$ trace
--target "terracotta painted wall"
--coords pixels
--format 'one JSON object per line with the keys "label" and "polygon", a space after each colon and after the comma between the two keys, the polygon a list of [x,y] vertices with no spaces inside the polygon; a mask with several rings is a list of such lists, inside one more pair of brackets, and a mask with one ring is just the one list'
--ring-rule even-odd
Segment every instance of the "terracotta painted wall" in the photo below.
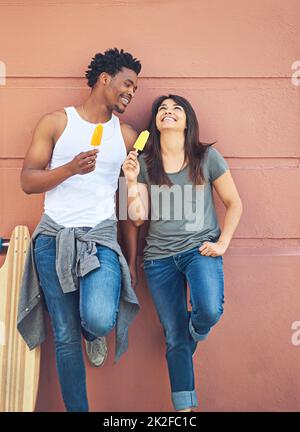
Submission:
{"label": "terracotta painted wall", "polygon": [[[300,340],[291,328],[293,323],[300,320],[299,270],[300,266],[300,186],[299,169],[300,147],[300,86],[291,84],[292,64],[300,58],[300,0],[171,0],[127,0],[88,1],[72,0],[10,1],[0,0],[0,61],[6,65],[6,83],[0,85],[0,236],[8,236],[16,224],[27,224],[32,232],[39,219],[42,209],[42,196],[27,196],[20,190],[19,175],[23,157],[29,144],[34,126],[42,114],[80,102],[88,93],[83,75],[92,55],[109,47],[123,47],[142,60],[143,68],[135,101],[129,108],[124,118],[139,130],[146,125],[150,104],[155,96],[173,91],[187,97],[195,107],[200,123],[202,140],[217,140],[216,148],[222,153],[228,162],[244,203],[244,214],[230,247],[224,258],[226,300],[224,315],[207,340],[198,349],[195,361],[196,385],[199,393],[200,411],[295,411],[300,409]],[[137,291],[143,309],[130,330],[130,349],[117,365],[113,364],[114,334],[109,336],[110,353],[107,363],[99,370],[86,366],[91,411],[172,411],[162,334],[141,270]],[[63,410],[55,368],[53,341],[50,336],[43,346],[37,411]],[[218,200],[218,212],[222,223],[224,211]],[[143,242],[143,232],[140,241],[140,252]]]}

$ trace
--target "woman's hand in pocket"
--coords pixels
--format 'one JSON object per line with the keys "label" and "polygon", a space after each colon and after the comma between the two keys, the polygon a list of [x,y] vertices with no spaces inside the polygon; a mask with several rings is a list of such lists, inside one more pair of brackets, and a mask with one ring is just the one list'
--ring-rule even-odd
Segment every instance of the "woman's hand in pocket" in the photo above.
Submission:
{"label": "woman's hand in pocket", "polygon": [[205,241],[199,249],[200,254],[204,256],[210,256],[214,257],[221,256],[225,253],[228,247],[228,245],[227,245],[221,241],[213,242]]}

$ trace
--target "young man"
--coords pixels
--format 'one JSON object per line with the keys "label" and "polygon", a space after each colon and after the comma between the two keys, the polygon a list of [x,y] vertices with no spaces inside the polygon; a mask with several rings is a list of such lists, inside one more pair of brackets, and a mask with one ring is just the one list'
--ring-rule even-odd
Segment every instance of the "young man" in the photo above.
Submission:
{"label": "young man", "polygon": [[[139,304],[131,285],[129,269],[117,241],[117,221],[115,213],[115,198],[121,166],[137,137],[136,131],[126,124],[122,124],[113,112],[123,113],[134,96],[137,86],[137,77],[141,69],[141,63],[129,53],[116,49],[109,49],[103,54],[97,53],[89,65],[86,75],[91,91],[89,96],[81,105],[48,114],[41,118],[34,132],[32,143],[26,155],[21,175],[21,185],[25,193],[45,193],[44,214],[32,237],[32,241],[26,261],[19,304],[18,328],[31,350],[45,339],[45,327],[41,297],[44,301],[50,315],[55,342],[57,367],[63,397],[67,411],[88,411],[84,362],[81,345],[81,332],[86,339],[87,353],[92,363],[98,366],[104,363],[107,352],[105,336],[116,324],[116,360],[127,348],[128,328],[139,309]],[[124,233],[131,278],[135,282],[136,229],[129,220],[122,222],[127,225]],[[101,123],[103,127],[103,136],[98,150],[89,145],[96,126]]]}

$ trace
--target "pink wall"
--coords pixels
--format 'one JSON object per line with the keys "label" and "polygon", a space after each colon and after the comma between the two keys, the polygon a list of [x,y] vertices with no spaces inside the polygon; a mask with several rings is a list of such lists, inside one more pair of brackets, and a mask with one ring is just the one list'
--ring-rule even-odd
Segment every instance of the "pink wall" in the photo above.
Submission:
{"label": "pink wall", "polygon": [[[109,47],[123,47],[142,60],[143,68],[135,101],[123,118],[139,129],[145,126],[153,97],[172,91],[185,96],[193,103],[199,117],[202,140],[218,140],[216,147],[227,159],[244,204],[244,215],[230,247],[224,258],[225,278],[225,313],[208,340],[199,347],[195,361],[196,381],[201,411],[297,411],[300,406],[300,347],[292,344],[292,323],[300,320],[299,267],[300,197],[299,163],[300,151],[300,88],[291,83],[292,63],[300,58],[300,0],[190,0],[184,1],[130,0],[88,1],[72,0],[10,1],[0,0],[0,60],[6,64],[7,78],[5,87],[0,85],[0,181],[1,193],[0,236],[9,236],[15,225],[26,224],[33,230],[41,215],[42,197],[23,195],[19,185],[20,168],[36,122],[42,114],[79,102],[88,92],[83,75],[92,55]],[[144,276],[141,270],[137,292],[143,308],[130,330],[130,349],[117,365],[113,365],[114,334],[109,336],[110,353],[106,365],[100,369],[86,368],[91,409],[95,411],[171,411],[171,406],[162,332],[151,303]],[[37,411],[63,410],[56,374],[52,336],[42,347],[41,377],[37,403]],[[218,211],[222,221],[224,210],[218,201]]]}

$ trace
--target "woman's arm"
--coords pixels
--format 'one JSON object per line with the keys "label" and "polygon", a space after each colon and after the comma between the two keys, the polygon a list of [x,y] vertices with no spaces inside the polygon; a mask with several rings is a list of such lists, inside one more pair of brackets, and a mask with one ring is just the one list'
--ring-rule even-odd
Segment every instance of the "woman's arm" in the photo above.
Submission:
{"label": "woman's arm", "polygon": [[219,196],[226,208],[226,213],[223,228],[220,236],[218,242],[214,243],[210,242],[204,242],[202,246],[199,249],[202,255],[209,256],[218,256],[224,254],[228,247],[242,215],[243,207],[242,203],[229,169],[214,181],[212,183]]}
{"label": "woman's arm", "polygon": [[141,226],[148,218],[148,190],[146,185],[142,183],[138,183],[133,181],[127,181],[128,195],[128,213],[129,217],[133,222],[137,226]]}
{"label": "woman's arm", "polygon": [[118,220],[118,241],[129,267],[131,277],[132,287],[135,288],[138,280],[136,264],[137,254],[138,238],[139,228],[135,226],[131,220],[127,219],[128,220]]}
{"label": "woman's arm", "polygon": [[143,183],[138,183],[137,179],[140,169],[136,151],[131,151],[129,154],[122,167],[127,182],[128,198],[128,216],[133,222],[136,226],[141,226],[148,217],[149,207],[149,201],[147,185]]}

